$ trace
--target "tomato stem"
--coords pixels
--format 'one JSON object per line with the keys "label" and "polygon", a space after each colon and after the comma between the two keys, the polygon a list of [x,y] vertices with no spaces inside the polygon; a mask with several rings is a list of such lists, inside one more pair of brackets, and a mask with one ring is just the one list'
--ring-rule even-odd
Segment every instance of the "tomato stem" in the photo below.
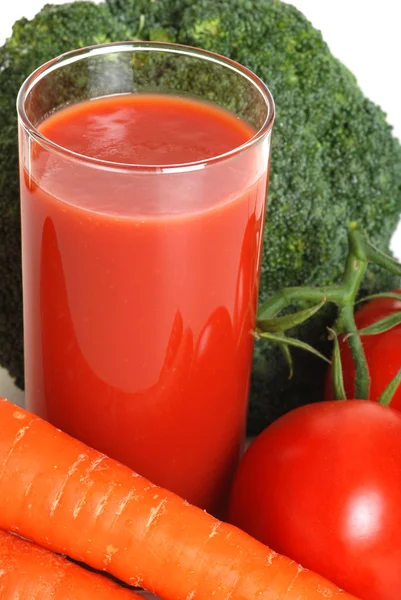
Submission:
{"label": "tomato stem", "polygon": [[[370,387],[370,376],[365,354],[361,338],[357,329],[354,317],[354,308],[353,304],[347,304],[341,308],[335,327],[339,327],[340,332],[347,334],[346,341],[351,351],[355,368],[355,399],[368,399]],[[338,376],[334,371],[336,367],[333,363],[333,377]]]}
{"label": "tomato stem", "polygon": [[[355,368],[355,397],[359,399],[369,399],[370,375],[362,342],[354,318],[354,309],[359,289],[369,263],[373,263],[394,274],[401,276],[401,264],[391,257],[386,255],[371,244],[359,227],[354,221],[350,226],[348,236],[349,247],[342,280],[338,285],[312,288],[306,287],[294,287],[284,288],[265,302],[259,309],[257,319],[257,328],[259,322],[272,319],[285,308],[293,303],[323,303],[324,301],[334,303],[338,308],[338,314],[334,327],[336,333],[343,333],[351,351]],[[339,380],[340,376],[336,371],[341,368],[341,363],[333,360],[333,378]]]}
{"label": "tomato stem", "polygon": [[341,362],[341,358],[339,346],[337,333],[332,329],[328,328],[329,332],[334,344],[332,366],[333,371],[332,384],[332,390],[334,399],[339,400],[346,400],[346,395],[344,387],[343,375],[342,371]]}

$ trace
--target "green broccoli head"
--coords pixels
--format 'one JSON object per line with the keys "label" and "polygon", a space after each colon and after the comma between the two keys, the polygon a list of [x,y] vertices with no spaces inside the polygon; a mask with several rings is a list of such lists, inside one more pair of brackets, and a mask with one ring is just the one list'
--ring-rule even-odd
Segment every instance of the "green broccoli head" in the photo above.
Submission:
{"label": "green broccoli head", "polygon": [[[133,39],[174,41],[204,48],[228,56],[255,71],[269,86],[276,100],[277,114],[274,132],[268,208],[260,291],[261,301],[281,287],[291,285],[322,285],[338,281],[346,256],[348,222],[358,220],[376,245],[386,251],[401,212],[401,147],[395,139],[382,111],[363,96],[351,72],[333,57],[318,31],[293,7],[278,0],[156,0],[107,0],[103,5],[81,2],[58,6],[47,5],[31,22],[23,19],[15,24],[12,36],[0,50],[0,208],[2,216],[0,224],[0,361],[23,385],[22,326],[18,173],[15,98],[23,79],[41,63],[67,50],[100,42]],[[250,431],[256,433],[277,415],[300,403],[319,399],[325,366],[304,353],[296,355],[294,376],[289,382],[285,363],[278,349],[259,341],[255,351],[250,416]],[[324,350],[328,347],[325,326],[332,323],[333,313],[325,310],[299,332],[304,339]],[[391,287],[395,283],[386,275],[371,268],[364,283],[364,292]]]}

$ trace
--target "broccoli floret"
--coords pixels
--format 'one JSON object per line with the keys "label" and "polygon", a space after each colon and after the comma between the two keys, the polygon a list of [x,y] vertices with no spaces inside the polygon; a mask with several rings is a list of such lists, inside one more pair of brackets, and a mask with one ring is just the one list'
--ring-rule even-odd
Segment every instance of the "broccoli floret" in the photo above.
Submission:
{"label": "broccoli floret", "polygon": [[183,9],[187,6],[191,4],[191,0],[105,0],[112,14],[119,22],[124,23],[127,27],[135,32],[135,38],[145,40],[155,41],[176,42]]}
{"label": "broccoli floret", "polygon": [[[291,285],[322,285],[339,281],[346,253],[348,222],[357,220],[376,244],[386,252],[401,211],[401,147],[395,139],[382,111],[363,96],[351,72],[332,56],[321,36],[297,9],[278,0],[142,0],[107,0],[103,5],[80,2],[54,7],[47,5],[33,21],[21,20],[14,26],[13,35],[0,50],[0,207],[2,218],[0,222],[0,360],[16,378],[19,385],[23,384],[19,212],[15,97],[22,80],[38,65],[63,51],[107,40],[142,39],[175,41],[208,49],[228,56],[252,69],[268,84],[276,100],[277,116],[274,129],[268,212],[264,246],[260,294],[261,301],[281,287]],[[305,353],[296,355],[294,377],[288,381],[286,365],[278,349],[260,341],[255,349],[249,431],[255,434],[279,414],[300,403],[319,399],[325,370],[323,363]],[[303,338],[324,350],[327,345],[325,326],[332,323],[334,314],[327,308],[299,331]],[[372,268],[365,279],[364,292],[393,287],[394,280]]]}

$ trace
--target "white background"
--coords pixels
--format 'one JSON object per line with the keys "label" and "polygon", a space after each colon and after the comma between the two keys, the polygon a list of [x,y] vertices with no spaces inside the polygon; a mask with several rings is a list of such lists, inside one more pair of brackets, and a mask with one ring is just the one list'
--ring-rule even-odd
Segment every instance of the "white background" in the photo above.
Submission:
{"label": "white background", "polygon": [[[394,127],[395,134],[401,139],[401,4],[401,0],[382,0],[378,2],[370,0],[293,0],[291,3],[304,13],[314,26],[321,30],[332,51],[356,76],[362,89],[369,98],[381,106],[388,116],[388,120]],[[44,4],[44,0],[14,0],[5,3],[8,9],[2,8],[0,21],[0,45],[11,33],[11,27],[15,20],[23,16],[31,18],[39,11]],[[22,393],[14,389],[10,381],[0,369],[0,394],[14,401],[22,401]],[[393,249],[397,257],[401,260],[401,226],[393,238]],[[62,4],[65,0],[53,0],[52,4]]]}

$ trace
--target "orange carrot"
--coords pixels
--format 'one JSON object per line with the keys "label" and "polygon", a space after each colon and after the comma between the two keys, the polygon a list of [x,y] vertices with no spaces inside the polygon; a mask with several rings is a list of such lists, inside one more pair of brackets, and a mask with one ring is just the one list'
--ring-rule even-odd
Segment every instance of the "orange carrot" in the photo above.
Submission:
{"label": "orange carrot", "polygon": [[156,486],[122,465],[61,432],[48,423],[4,400],[0,400],[0,528],[17,532],[43,546],[83,562],[99,570],[105,570],[129,584],[140,585],[168,600],[313,600],[334,599],[349,600],[353,598],[324,579],[271,550],[235,527],[221,522],[173,494]]}
{"label": "orange carrot", "polygon": [[141,596],[119,586],[115,583],[98,574],[92,573],[78,566],[64,558],[12,534],[0,530],[0,599],[5,600],[77,600],[144,600]]}

